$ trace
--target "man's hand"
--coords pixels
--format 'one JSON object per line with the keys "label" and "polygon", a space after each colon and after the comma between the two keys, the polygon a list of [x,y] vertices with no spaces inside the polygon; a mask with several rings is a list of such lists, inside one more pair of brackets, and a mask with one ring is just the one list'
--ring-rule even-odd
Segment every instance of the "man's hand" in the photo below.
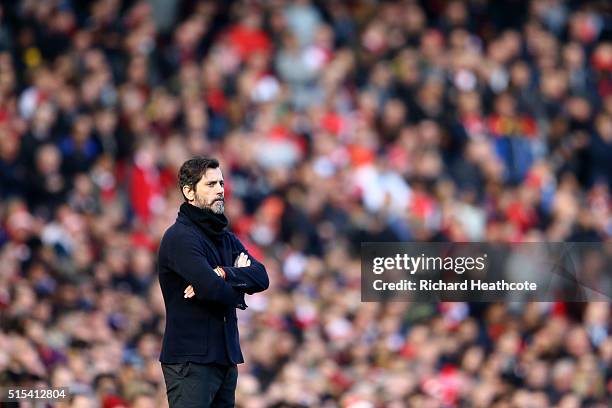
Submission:
{"label": "man's hand", "polygon": [[247,267],[251,265],[251,261],[245,253],[241,252],[239,256],[235,259],[234,266],[237,267]]}
{"label": "man's hand", "polygon": [[215,273],[220,277],[225,280],[226,278],[226,274],[224,270],[219,266],[217,266],[214,270]]}
{"label": "man's hand", "polygon": [[[194,296],[195,296],[195,292],[193,287],[194,286],[190,285],[184,290],[184,298],[190,298]],[[223,279],[227,278],[226,277],[225,272],[221,267],[217,267],[213,270],[217,275]],[[246,266],[250,265],[250,261],[248,261],[248,265]]]}
{"label": "man's hand", "polygon": [[[239,256],[235,259],[234,266],[237,267],[247,267],[251,265],[251,261],[245,253],[241,252]],[[184,289],[184,298],[190,298],[196,295],[193,287],[194,286],[190,285]],[[213,269],[217,275],[223,279],[225,279],[225,271],[220,267]]]}

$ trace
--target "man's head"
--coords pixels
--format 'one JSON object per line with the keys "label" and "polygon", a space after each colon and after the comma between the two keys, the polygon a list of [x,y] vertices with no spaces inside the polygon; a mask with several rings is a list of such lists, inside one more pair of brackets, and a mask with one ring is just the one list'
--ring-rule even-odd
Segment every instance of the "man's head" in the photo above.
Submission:
{"label": "man's head", "polygon": [[210,158],[196,157],[184,162],[179,171],[179,186],[186,202],[203,209],[207,209],[217,214],[222,214],[224,211],[224,182],[219,163],[216,159]]}

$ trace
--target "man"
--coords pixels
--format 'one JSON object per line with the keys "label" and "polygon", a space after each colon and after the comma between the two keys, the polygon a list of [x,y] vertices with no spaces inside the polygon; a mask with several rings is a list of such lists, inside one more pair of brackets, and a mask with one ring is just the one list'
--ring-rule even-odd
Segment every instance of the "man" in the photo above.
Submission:
{"label": "man", "polygon": [[158,256],[159,279],[166,308],[166,325],[160,357],[170,407],[234,407],[237,378],[237,364],[244,362],[239,343],[236,308],[245,309],[244,294],[252,294],[267,289],[269,282],[265,267],[251,256],[234,234],[226,230],[228,221],[224,214],[224,179],[217,160],[199,157],[184,162],[179,171],[179,185],[185,201],[181,206],[176,221],[165,233],[161,241]]}

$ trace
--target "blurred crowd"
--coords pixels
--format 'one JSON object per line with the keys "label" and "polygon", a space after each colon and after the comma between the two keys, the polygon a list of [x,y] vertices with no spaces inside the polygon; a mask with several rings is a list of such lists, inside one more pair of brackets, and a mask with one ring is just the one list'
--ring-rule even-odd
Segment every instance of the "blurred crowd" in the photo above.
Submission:
{"label": "blurred crowd", "polygon": [[218,157],[226,179],[226,212],[232,228],[253,255],[267,266],[271,289],[247,298],[248,309],[238,313],[245,364],[239,366],[238,407],[406,407],[545,408],[609,407],[612,400],[612,321],[610,303],[426,304],[360,302],[360,243],[368,241],[610,241],[612,234],[612,7],[608,1],[521,0],[343,1],[287,0],[192,1],[186,0],[4,0],[0,2],[0,384],[70,386],[72,397],[56,407],[144,408],[168,406],[158,358],[164,326],[164,307],[155,270],[157,244],[165,229],[174,222],[181,200],[176,178],[180,164],[195,154]]}

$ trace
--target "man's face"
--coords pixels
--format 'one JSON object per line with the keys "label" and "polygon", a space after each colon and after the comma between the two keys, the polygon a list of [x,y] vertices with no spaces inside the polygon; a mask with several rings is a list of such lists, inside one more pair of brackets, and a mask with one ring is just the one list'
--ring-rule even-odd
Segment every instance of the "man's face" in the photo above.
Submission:
{"label": "man's face", "polygon": [[208,209],[217,214],[224,214],[224,182],[221,170],[220,168],[215,168],[213,169],[208,169],[198,183],[196,184],[194,194],[186,196],[190,199],[193,199],[192,204],[203,209]]}

